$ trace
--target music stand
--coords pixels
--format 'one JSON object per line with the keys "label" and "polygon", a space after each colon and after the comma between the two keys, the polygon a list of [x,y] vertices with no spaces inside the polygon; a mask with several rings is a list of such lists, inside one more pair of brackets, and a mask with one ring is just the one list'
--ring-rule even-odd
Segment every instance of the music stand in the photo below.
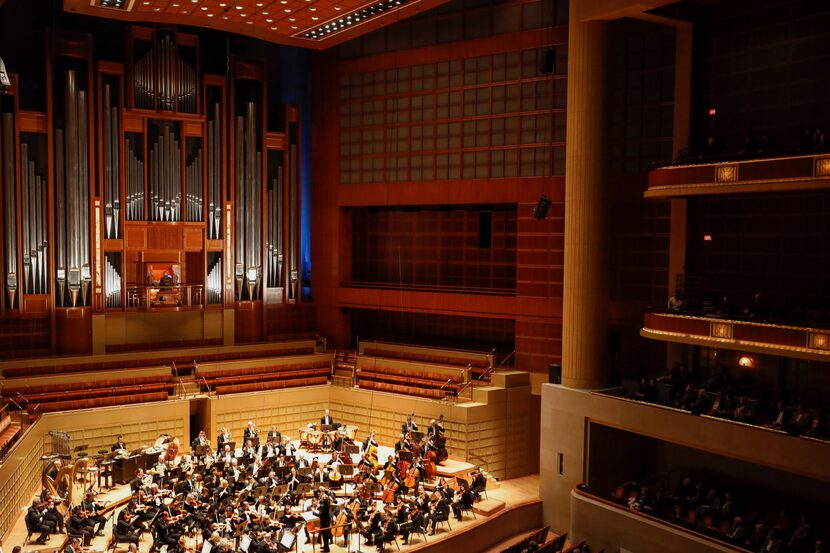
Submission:
{"label": "music stand", "polygon": [[401,450],[399,452],[400,459],[410,462],[412,461],[413,455],[411,451]]}
{"label": "music stand", "polygon": [[417,440],[419,442],[423,439],[424,435],[424,433],[419,431],[410,431],[410,436],[413,441]]}
{"label": "music stand", "polygon": [[346,445],[345,446],[345,452],[350,455],[354,454],[359,455],[360,453],[360,446],[355,444],[348,444]]}
{"label": "music stand", "polygon": [[255,436],[247,439],[251,441],[253,447],[259,447],[260,443],[259,436]]}
{"label": "music stand", "polygon": [[197,445],[194,449],[194,455],[197,456],[203,456],[207,454],[210,448],[209,446],[205,445]]}
{"label": "music stand", "polygon": [[302,467],[304,468],[299,468],[297,471],[298,475],[302,476],[306,476],[311,475],[313,471],[310,467]]}
{"label": "music stand", "polygon": [[319,430],[322,432],[331,432],[333,428],[333,425],[325,424],[321,424]]}
{"label": "music stand", "polygon": [[282,484],[274,487],[271,493],[272,497],[280,497],[284,495],[288,490],[290,485],[286,484]]}
{"label": "music stand", "polygon": [[281,551],[285,552],[289,551],[294,548],[297,543],[297,536],[292,530],[283,528],[279,536],[277,545]]}
{"label": "music stand", "polygon": [[297,487],[295,491],[295,495],[302,495],[311,491],[312,487],[312,485],[308,483],[302,483],[297,486]]}

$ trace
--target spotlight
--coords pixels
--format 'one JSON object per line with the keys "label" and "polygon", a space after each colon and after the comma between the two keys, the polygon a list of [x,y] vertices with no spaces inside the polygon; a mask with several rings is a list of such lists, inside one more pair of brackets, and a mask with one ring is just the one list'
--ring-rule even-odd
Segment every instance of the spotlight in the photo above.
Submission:
{"label": "spotlight", "polygon": [[751,369],[755,367],[755,360],[751,356],[747,355],[742,355],[738,360],[738,365],[743,368]]}
{"label": "spotlight", "polygon": [[549,209],[551,204],[551,200],[543,193],[537,203],[537,204],[533,210],[533,217],[538,220],[541,220],[545,218]]}
{"label": "spotlight", "polygon": [[8,89],[11,85],[6,69],[5,65],[1,57],[0,59],[0,94],[7,94]]}

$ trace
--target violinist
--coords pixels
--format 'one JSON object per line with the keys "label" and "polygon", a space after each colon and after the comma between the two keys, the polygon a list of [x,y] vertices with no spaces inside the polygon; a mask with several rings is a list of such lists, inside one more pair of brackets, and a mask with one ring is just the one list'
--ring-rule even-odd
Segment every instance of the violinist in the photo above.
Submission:
{"label": "violinist", "polygon": [[258,437],[258,432],[254,425],[253,421],[248,421],[246,429],[244,431],[243,436],[245,440],[249,440],[252,438]]}
{"label": "violinist", "polygon": [[291,492],[295,492],[297,488],[301,482],[300,476],[298,474],[296,467],[292,467],[289,474],[287,478],[287,483]]}
{"label": "violinist", "polygon": [[235,457],[234,458],[234,453],[231,449],[229,444],[224,444],[222,448],[221,452],[217,460],[217,463],[229,465]]}
{"label": "violinist", "polygon": [[127,509],[123,509],[120,513],[115,528],[115,535],[117,540],[123,542],[133,543],[137,544],[139,540],[139,533],[134,531],[134,528],[131,524],[131,515]]}
{"label": "violinist", "polygon": [[163,482],[166,474],[167,468],[165,461],[165,453],[160,454],[156,463],[152,466],[151,470],[151,474],[153,474],[153,482],[158,483]]}
{"label": "violinist", "polygon": [[416,501],[408,511],[406,519],[404,522],[399,523],[399,528],[403,541],[408,543],[409,536],[412,531],[422,528],[424,523],[424,511],[419,507]]}
{"label": "violinist", "polygon": [[186,496],[195,491],[192,472],[186,472],[181,480],[177,483],[176,488],[177,493],[184,493]]}
{"label": "violinist", "polygon": [[374,543],[378,546],[378,551],[383,552],[384,548],[383,544],[387,542],[394,541],[398,530],[394,517],[387,515],[385,519],[380,523],[378,531],[373,536]]}
{"label": "violinist", "polygon": [[452,510],[457,520],[462,521],[462,511],[464,510],[471,509],[473,505],[473,495],[466,481],[462,480],[461,482],[460,488],[455,491],[455,496],[452,505]]}
{"label": "violinist", "polygon": [[209,527],[209,521],[208,514],[199,504],[196,495],[192,494],[188,494],[182,507],[186,515],[182,523],[187,527],[188,531],[192,531],[196,526],[203,532]]}
{"label": "violinist", "polygon": [[180,526],[175,523],[173,517],[168,513],[163,513],[163,515],[156,519],[155,527],[156,531],[156,543],[163,545],[167,545],[171,548],[177,545],[182,534],[183,530]]}
{"label": "violinist", "polygon": [[438,522],[447,521],[449,517],[449,504],[443,493],[443,490],[440,491],[436,490],[436,498],[431,502],[429,514],[426,517],[429,528],[429,535],[434,535],[436,527]]}
{"label": "violinist", "polygon": [[366,538],[365,545],[373,545],[373,541],[376,535],[381,534],[381,513],[377,509],[375,503],[371,502],[366,513],[368,525],[363,530],[362,535]]}
{"label": "violinist", "polygon": [[141,494],[145,485],[144,480],[145,477],[143,469],[139,468],[134,472],[135,476],[130,482],[130,487],[132,494],[137,496]]}
{"label": "violinist", "polygon": [[55,528],[55,522],[45,520],[41,512],[42,505],[36,499],[28,509],[25,518],[26,526],[32,533],[37,532],[41,532],[41,534],[35,543],[39,545],[43,545],[47,542],[49,535]]}
{"label": "violinist", "polygon": [[478,466],[476,466],[475,471],[472,475],[471,491],[476,501],[478,501],[481,499],[481,495],[486,488],[486,479],[484,475]]}
{"label": "violinist", "polygon": [[296,453],[296,448],[294,444],[290,442],[290,437],[287,436],[283,436],[283,444],[282,453],[286,456],[294,456]]}
{"label": "violinist", "polygon": [[45,493],[45,499],[42,503],[41,515],[46,522],[58,530],[58,532],[63,533],[64,523],[64,516],[56,509],[56,504],[64,500],[56,498],[47,491]]}
{"label": "violinist", "polygon": [[122,434],[118,434],[116,442],[111,446],[111,451],[113,452],[121,450],[126,450],[127,446],[123,439]]}
{"label": "violinist", "polygon": [[82,510],[80,505],[73,507],[70,516],[65,525],[68,533],[82,536],[83,540],[83,545],[88,547],[90,544],[94,534],[94,523],[86,518],[87,513]]}
{"label": "violinist", "polygon": [[94,524],[98,523],[98,529],[95,533],[96,536],[104,536],[103,531],[107,520],[99,512],[101,507],[95,500],[93,492],[88,492],[86,495],[84,500],[81,504],[82,509],[88,513],[88,519]]}
{"label": "violinist", "polygon": [[82,553],[81,541],[78,537],[74,537],[69,540],[63,550],[63,553]]}

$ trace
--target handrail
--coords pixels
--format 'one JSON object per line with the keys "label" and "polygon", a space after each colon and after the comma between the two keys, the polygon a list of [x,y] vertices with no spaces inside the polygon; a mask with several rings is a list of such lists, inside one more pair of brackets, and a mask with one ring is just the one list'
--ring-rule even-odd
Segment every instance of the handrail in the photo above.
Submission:
{"label": "handrail", "polygon": [[645,519],[654,523],[667,526],[677,531],[694,536],[740,553],[752,553],[751,550],[745,549],[730,543],[687,528],[673,523],[664,519],[622,506],[614,502],[593,494],[584,489],[584,483],[573,487],[573,493],[597,502]]}

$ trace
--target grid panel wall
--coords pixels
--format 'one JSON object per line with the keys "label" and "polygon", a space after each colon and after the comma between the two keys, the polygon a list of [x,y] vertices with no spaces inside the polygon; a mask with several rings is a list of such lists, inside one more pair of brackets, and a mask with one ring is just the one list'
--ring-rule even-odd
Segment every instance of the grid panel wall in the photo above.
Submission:
{"label": "grid panel wall", "polygon": [[[340,82],[340,183],[347,184],[552,176],[564,174],[565,107],[567,44],[558,44],[552,47],[534,48],[367,72],[342,75]],[[552,55],[553,59],[549,72],[546,64]]]}

